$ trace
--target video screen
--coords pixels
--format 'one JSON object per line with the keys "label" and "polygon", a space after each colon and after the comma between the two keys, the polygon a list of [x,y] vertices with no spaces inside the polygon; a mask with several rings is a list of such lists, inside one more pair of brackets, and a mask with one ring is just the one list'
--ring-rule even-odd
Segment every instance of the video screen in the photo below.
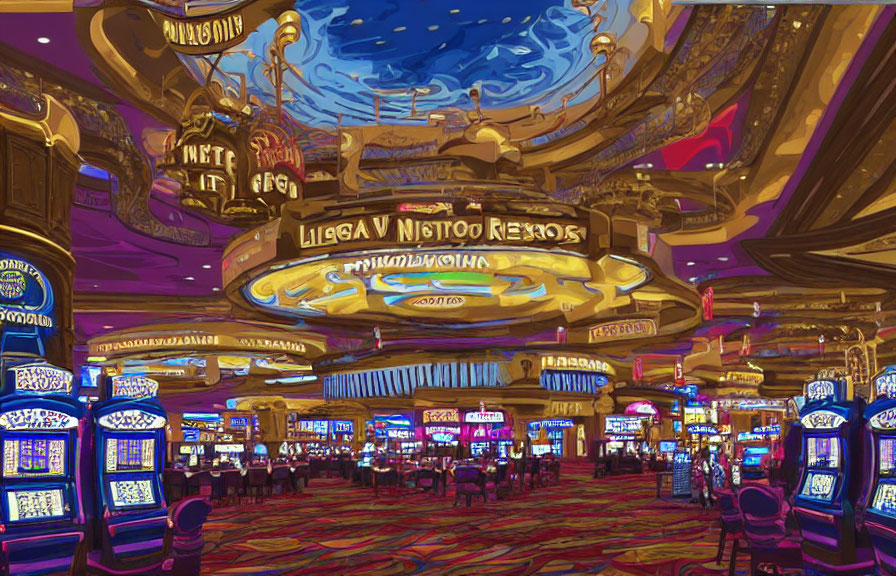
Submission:
{"label": "video screen", "polygon": [[877,488],[873,501],[872,508],[880,513],[896,517],[896,484],[888,483],[880,483]]}
{"label": "video screen", "polygon": [[801,492],[801,496],[818,500],[829,501],[833,499],[837,476],[834,474],[814,472],[809,472],[807,476]]}
{"label": "video screen", "polygon": [[552,445],[544,444],[540,445],[533,444],[531,447],[531,451],[534,456],[546,454],[552,452]]}
{"label": "video screen", "polygon": [[659,452],[663,453],[667,453],[674,452],[677,448],[677,441],[659,441]]}
{"label": "video screen", "polygon": [[110,473],[119,472],[154,471],[155,442],[153,438],[107,438],[106,442],[105,463],[105,470]]}
{"label": "video screen", "polygon": [[65,475],[66,447],[66,440],[61,438],[8,438],[3,441],[3,478],[22,478]]}
{"label": "video screen", "polygon": [[65,517],[63,490],[59,489],[7,491],[7,500],[10,522],[29,521]]}
{"label": "video screen", "polygon": [[138,480],[110,481],[110,488],[113,505],[117,507],[143,506],[155,504],[156,500],[153,492],[150,479],[141,479]]}
{"label": "video screen", "polygon": [[470,452],[472,456],[476,457],[481,456],[484,451],[489,448],[489,442],[470,442]]}
{"label": "video screen", "polygon": [[834,436],[816,437],[810,437],[806,438],[807,456],[807,466],[814,468],[839,468],[840,462],[839,438]]}
{"label": "video screen", "polygon": [[879,442],[879,474],[882,476],[896,476],[896,438],[881,438]]}

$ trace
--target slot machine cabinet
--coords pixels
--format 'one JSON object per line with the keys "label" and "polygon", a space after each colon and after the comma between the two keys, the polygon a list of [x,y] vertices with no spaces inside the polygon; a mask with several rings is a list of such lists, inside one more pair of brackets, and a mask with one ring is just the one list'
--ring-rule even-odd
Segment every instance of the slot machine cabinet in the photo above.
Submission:
{"label": "slot machine cabinet", "polygon": [[866,422],[865,435],[868,443],[869,467],[868,481],[859,507],[862,524],[869,534],[879,573],[886,576],[896,576],[896,366],[889,366],[874,378],[875,400],[866,408],[865,415]]}
{"label": "slot machine cabinet", "polygon": [[82,494],[82,474],[85,468],[83,443],[87,426],[86,408],[77,400],[77,391],[70,372],[42,362],[31,361],[17,365],[8,365],[0,394],[0,443],[3,455],[2,480],[0,484],[0,575],[9,576],[67,570],[73,574],[82,568],[86,526]]}
{"label": "slot machine cabinet", "polygon": [[864,538],[860,537],[856,524],[856,503],[863,484],[863,428],[864,402],[861,398],[852,399],[847,396],[847,383],[842,380],[817,380],[807,383],[805,390],[807,401],[799,417],[804,431],[800,467],[800,478],[795,497],[794,511],[800,527],[805,565],[825,574],[860,574],[874,563],[870,548]]}
{"label": "slot machine cabinet", "polygon": [[107,399],[95,405],[93,412],[94,421],[96,488],[95,549],[89,557],[90,567],[102,574],[155,567],[162,559],[163,541],[168,527],[167,510],[162,483],[162,475],[166,450],[165,441],[166,413],[156,399],[159,383],[141,376],[128,375],[108,378],[104,390]]}

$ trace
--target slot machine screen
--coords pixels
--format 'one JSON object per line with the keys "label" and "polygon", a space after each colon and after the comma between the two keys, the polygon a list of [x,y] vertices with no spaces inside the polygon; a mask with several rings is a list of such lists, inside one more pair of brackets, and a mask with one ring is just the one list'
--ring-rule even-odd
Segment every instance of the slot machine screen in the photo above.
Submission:
{"label": "slot machine screen", "polygon": [[477,457],[482,455],[483,451],[487,449],[490,443],[487,442],[470,442],[470,452],[472,456]]}
{"label": "slot machine screen", "polygon": [[659,441],[659,452],[664,453],[669,453],[674,452],[677,448],[677,441]]}
{"label": "slot machine screen", "polygon": [[840,462],[839,437],[827,436],[825,437],[807,437],[807,466],[811,468],[839,468]]}
{"label": "slot machine screen", "polygon": [[22,478],[52,476],[65,476],[66,440],[61,438],[6,438],[3,442],[3,478]]}
{"label": "slot machine screen", "polygon": [[883,514],[896,517],[896,484],[888,483],[880,483],[877,488],[871,508]]}
{"label": "slot machine screen", "polygon": [[118,508],[125,507],[154,505],[156,501],[152,488],[150,479],[139,479],[137,480],[124,480],[118,481],[114,480],[109,482],[113,505]]}
{"label": "slot machine screen", "polygon": [[896,476],[896,438],[881,438],[879,442],[879,472],[881,476],[888,477]]}
{"label": "slot machine screen", "polygon": [[508,458],[510,455],[509,450],[513,443],[512,441],[499,441],[497,446],[498,454],[499,458]]}
{"label": "slot machine screen", "polygon": [[42,520],[54,518],[60,518],[66,516],[63,491],[60,487],[55,489],[10,491],[6,493],[9,513],[9,522]]}
{"label": "slot machine screen", "polygon": [[746,450],[744,454],[743,463],[744,466],[753,467],[757,467],[761,466],[763,456],[769,453],[769,448],[762,447],[764,448],[751,448]]}
{"label": "slot machine screen", "polygon": [[552,452],[552,445],[538,445],[534,444],[530,446],[533,455],[543,455]]}
{"label": "slot machine screen", "polygon": [[833,499],[837,478],[835,474],[816,472],[813,471],[808,473],[801,492],[801,496],[818,500],[829,501]]}
{"label": "slot machine screen", "polygon": [[127,472],[155,471],[155,442],[153,438],[141,438],[106,438],[105,469],[106,473]]}

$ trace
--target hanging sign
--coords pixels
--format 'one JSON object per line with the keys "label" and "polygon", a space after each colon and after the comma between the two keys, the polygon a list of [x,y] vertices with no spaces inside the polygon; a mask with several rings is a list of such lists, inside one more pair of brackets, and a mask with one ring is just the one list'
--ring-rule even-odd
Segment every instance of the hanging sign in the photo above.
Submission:
{"label": "hanging sign", "polygon": [[444,409],[431,409],[423,411],[423,420],[424,424],[433,423],[455,423],[459,422],[459,411],[455,408],[448,408]]}
{"label": "hanging sign", "polygon": [[54,310],[54,302],[52,288],[43,273],[28,262],[0,253],[0,326],[10,325],[27,326],[42,328],[54,328],[53,314]]}
{"label": "hanging sign", "polygon": [[657,335],[657,329],[655,321],[651,319],[636,319],[634,320],[623,320],[597,325],[589,328],[589,343],[596,343],[611,340],[624,339],[643,338]]}
{"label": "hanging sign", "polygon": [[688,434],[709,435],[717,435],[718,433],[717,429],[713,426],[698,424],[693,424],[686,427]]}
{"label": "hanging sign", "polygon": [[178,52],[197,55],[218,53],[237,45],[245,39],[247,32],[242,14],[237,12],[208,17],[184,19],[173,18],[154,12],[154,18],[161,28],[163,36],[171,48]]}
{"label": "hanging sign", "polygon": [[682,360],[679,358],[675,360],[674,369],[674,380],[677,385],[681,385],[685,383],[685,379]]}
{"label": "hanging sign", "polygon": [[478,411],[472,412],[473,411],[465,413],[465,423],[503,423],[505,420],[505,416],[503,412],[499,411]]}

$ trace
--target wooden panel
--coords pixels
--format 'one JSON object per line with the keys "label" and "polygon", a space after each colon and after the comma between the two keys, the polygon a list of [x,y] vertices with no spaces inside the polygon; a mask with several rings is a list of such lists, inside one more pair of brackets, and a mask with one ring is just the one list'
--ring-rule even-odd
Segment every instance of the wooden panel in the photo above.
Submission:
{"label": "wooden panel", "polygon": [[49,195],[49,225],[54,238],[60,241],[64,246],[70,242],[70,212],[77,177],[77,173],[63,155],[53,149],[52,156],[51,188]]}
{"label": "wooden panel", "polygon": [[[39,222],[31,221],[32,226],[36,225],[41,228],[46,223],[47,207],[47,172],[48,160],[46,147],[25,139],[10,135],[8,139],[7,157],[8,161],[8,208],[11,214],[17,211],[25,213],[39,218]],[[17,216],[24,217],[24,213]]]}

